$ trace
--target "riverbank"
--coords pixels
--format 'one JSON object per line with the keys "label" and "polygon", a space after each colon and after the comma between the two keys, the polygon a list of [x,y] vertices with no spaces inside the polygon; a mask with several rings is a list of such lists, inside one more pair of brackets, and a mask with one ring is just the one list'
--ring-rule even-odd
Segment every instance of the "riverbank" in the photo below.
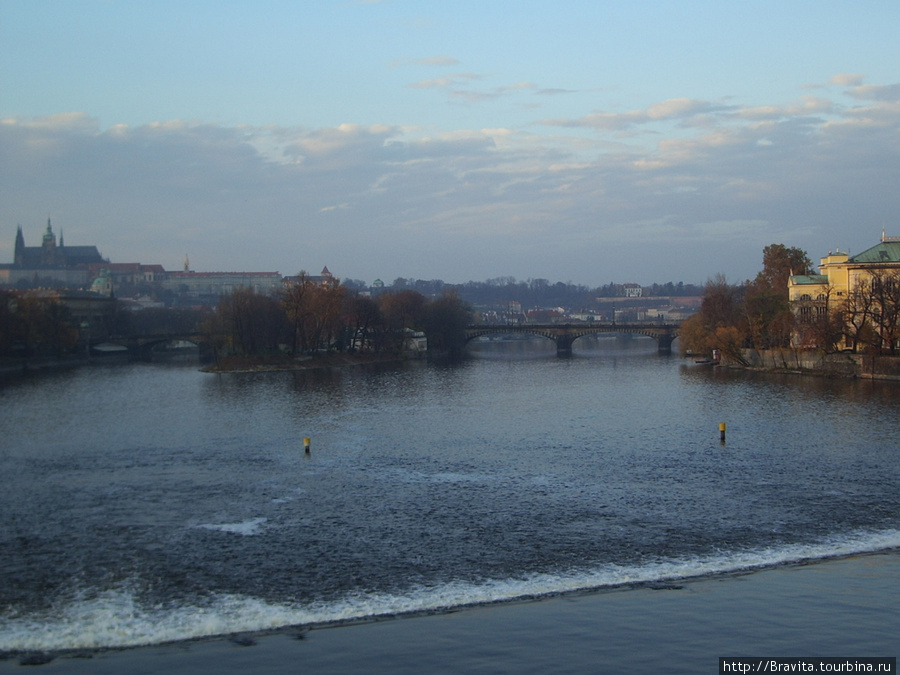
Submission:
{"label": "riverbank", "polygon": [[812,350],[777,349],[769,350],[745,349],[742,355],[749,368],[754,369],[786,373],[808,374],[824,376],[896,381],[900,381],[900,356],[875,356],[863,354],[841,353],[826,354]]}
{"label": "riverbank", "polygon": [[288,629],[268,634],[244,635],[115,651],[66,655],[21,655],[6,662],[15,669],[43,662],[41,673],[196,673],[292,673],[302,671],[320,673],[471,673],[622,672],[717,673],[718,657],[891,657],[900,651],[900,625],[894,600],[900,593],[900,553],[891,551],[683,581],[677,584],[660,584],[563,595],[539,600],[474,607],[444,614],[420,615],[333,627]]}
{"label": "riverbank", "polygon": [[[54,357],[10,358],[0,360],[0,377],[9,376],[15,376],[30,372],[58,370],[80,367],[89,364],[92,360],[85,354]],[[97,362],[108,362],[101,357]]]}

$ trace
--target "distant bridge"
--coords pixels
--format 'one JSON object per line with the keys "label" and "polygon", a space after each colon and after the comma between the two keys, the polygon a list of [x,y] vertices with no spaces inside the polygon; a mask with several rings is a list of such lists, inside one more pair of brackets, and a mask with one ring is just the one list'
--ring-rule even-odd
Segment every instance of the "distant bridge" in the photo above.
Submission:
{"label": "distant bridge", "polygon": [[124,336],[113,336],[103,339],[94,339],[90,341],[89,347],[93,348],[100,344],[111,344],[126,347],[132,360],[149,360],[154,347],[171,342],[182,341],[194,343],[200,348],[201,352],[209,348],[206,337],[197,332],[163,332],[159,333]]}
{"label": "distant bridge", "polygon": [[467,343],[472,340],[487,335],[516,334],[529,334],[546,338],[555,342],[558,356],[563,357],[571,356],[574,341],[586,335],[616,333],[629,333],[649,336],[657,341],[659,354],[671,354],[672,343],[678,335],[679,324],[674,323],[632,322],[627,323],[594,321],[594,322],[570,324],[488,324],[470,325],[465,329]]}

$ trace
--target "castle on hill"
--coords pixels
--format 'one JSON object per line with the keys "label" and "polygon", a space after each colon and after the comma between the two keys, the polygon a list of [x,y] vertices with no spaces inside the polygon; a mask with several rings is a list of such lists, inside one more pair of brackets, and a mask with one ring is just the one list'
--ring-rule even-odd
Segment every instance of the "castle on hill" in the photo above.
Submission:
{"label": "castle on hill", "polygon": [[[241,287],[267,294],[274,294],[293,278],[284,278],[277,272],[196,272],[191,270],[186,256],[183,271],[166,271],[160,264],[114,263],[102,256],[96,246],[66,246],[61,230],[58,241],[49,218],[40,246],[26,246],[22,226],[17,229],[12,264],[0,264],[0,286],[20,290],[57,288],[89,290],[104,296],[118,295],[119,289],[150,285],[172,296],[177,296],[179,304],[217,304],[221,296]],[[320,284],[333,283],[334,278],[326,266],[320,275],[306,278]]]}
{"label": "castle on hill", "polygon": [[20,268],[43,269],[61,269],[94,263],[101,263],[105,262],[96,246],[82,246],[66,247],[61,231],[58,245],[56,236],[53,232],[51,222],[48,217],[47,226],[40,246],[29,247],[25,245],[24,236],[20,225],[17,231],[14,253],[14,266]]}
{"label": "castle on hill", "polygon": [[62,231],[58,241],[49,218],[40,246],[26,246],[22,226],[18,227],[15,242],[13,263],[0,265],[0,284],[12,287],[21,286],[30,286],[36,281],[43,283],[50,282],[72,287],[85,286],[89,281],[90,267],[109,263],[100,253],[96,246],[65,246]]}

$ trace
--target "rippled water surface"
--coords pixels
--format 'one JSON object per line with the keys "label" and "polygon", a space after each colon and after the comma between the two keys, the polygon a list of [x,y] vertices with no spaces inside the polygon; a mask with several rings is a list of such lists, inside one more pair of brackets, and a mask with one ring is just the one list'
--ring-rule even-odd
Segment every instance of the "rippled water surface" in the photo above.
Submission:
{"label": "rippled water surface", "polygon": [[[288,373],[210,375],[185,366],[147,365],[93,367],[5,382],[0,389],[0,575],[0,650],[65,649],[152,643],[187,637],[457,606],[575,589],[699,575],[900,546],[900,398],[895,384],[728,372],[658,355],[638,344],[585,350],[573,357],[500,358],[491,345],[458,367],[414,364]],[[727,422],[727,443],[720,443],[718,423]],[[303,453],[303,437],[311,438],[311,454]]]}

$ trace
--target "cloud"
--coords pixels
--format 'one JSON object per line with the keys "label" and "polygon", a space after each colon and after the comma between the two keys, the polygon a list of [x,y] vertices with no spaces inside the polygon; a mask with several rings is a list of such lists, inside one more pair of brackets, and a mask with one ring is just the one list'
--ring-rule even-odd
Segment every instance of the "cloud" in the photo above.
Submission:
{"label": "cloud", "polygon": [[385,125],[372,125],[368,127],[356,124],[345,123],[335,127],[323,128],[298,134],[284,147],[284,155],[294,159],[327,161],[330,165],[347,160],[358,161],[348,157],[348,154],[358,156],[362,152],[367,156],[381,148],[386,140],[397,133],[396,128]]}
{"label": "cloud", "polygon": [[851,88],[848,93],[851,97],[862,100],[890,101],[891,102],[900,101],[900,84],[895,84],[891,85],[861,85]]}
{"label": "cloud", "polygon": [[835,85],[848,87],[853,86],[859,86],[863,81],[865,77],[861,74],[856,74],[845,73],[841,74],[837,74],[830,78],[829,83]]}
{"label": "cloud", "polygon": [[496,91],[501,92],[515,91],[528,90],[533,90],[536,88],[534,84],[528,81],[524,81],[511,85],[501,86],[496,88]]}
{"label": "cloud", "polygon": [[686,98],[674,98],[652,104],[648,108],[633,110],[623,113],[599,112],[592,113],[579,118],[561,118],[542,120],[541,125],[577,128],[581,127],[610,131],[623,131],[641,125],[668,120],[683,120],[721,109],[721,106],[717,106],[705,101]]}
{"label": "cloud", "polygon": [[409,88],[416,89],[447,88],[456,86],[465,81],[478,80],[480,76],[473,73],[457,73],[451,75],[415,82],[407,85]]}
{"label": "cloud", "polygon": [[332,205],[323,207],[319,209],[319,213],[326,213],[330,211],[340,210],[349,208],[351,206],[347,203],[341,203],[343,204]]}
{"label": "cloud", "polygon": [[[201,124],[170,120],[139,126],[101,127],[97,119],[78,113],[0,121],[0,193],[0,243],[7,252],[19,223],[33,246],[49,211],[71,245],[96,244],[112,261],[158,263],[177,270],[186,251],[197,269],[279,270],[287,274],[328,265],[337,275],[364,279],[405,277],[440,278],[453,282],[503,275],[568,279],[589,285],[614,280],[699,282],[720,271],[732,278],[751,278],[758,267],[757,253],[775,241],[807,249],[813,258],[836,245],[858,251],[870,245],[899,211],[900,104],[893,94],[898,85],[853,85],[862,104],[848,107],[844,95],[738,105],[675,97],[622,113],[600,111],[523,128],[420,130],[389,124],[344,124],[319,128]],[[509,86],[509,93],[534,91],[528,82]],[[619,133],[638,129],[648,132],[640,138]]]}
{"label": "cloud", "polygon": [[14,119],[1,120],[0,124],[16,125],[32,129],[69,131],[74,132],[80,131],[85,132],[93,132],[97,125],[97,120],[81,112],[67,112],[52,115],[37,117],[22,121]]}
{"label": "cloud", "polygon": [[646,117],[652,120],[665,119],[676,117],[683,117],[705,111],[709,110],[709,104],[703,101],[694,100],[686,98],[675,98],[651,105],[646,112]]}
{"label": "cloud", "polygon": [[768,120],[784,118],[789,118],[807,115],[824,115],[833,113],[835,109],[834,103],[826,98],[807,96],[794,103],[783,106],[776,105],[736,108],[731,114],[737,117],[749,120]]}
{"label": "cloud", "polygon": [[405,58],[395,60],[390,64],[394,67],[409,66],[450,67],[459,65],[459,61],[451,56],[443,55],[415,59]]}
{"label": "cloud", "polygon": [[537,90],[536,85],[528,81],[523,81],[508,85],[502,85],[487,89],[476,89],[469,86],[473,82],[483,79],[481,75],[474,73],[457,73],[415,82],[406,86],[412,89],[445,89],[451,100],[461,100],[474,103],[491,100],[525,91],[531,92]]}
{"label": "cloud", "polygon": [[543,96],[553,96],[566,94],[577,93],[577,90],[570,90],[558,88],[542,88],[544,89],[539,89],[536,93]]}

